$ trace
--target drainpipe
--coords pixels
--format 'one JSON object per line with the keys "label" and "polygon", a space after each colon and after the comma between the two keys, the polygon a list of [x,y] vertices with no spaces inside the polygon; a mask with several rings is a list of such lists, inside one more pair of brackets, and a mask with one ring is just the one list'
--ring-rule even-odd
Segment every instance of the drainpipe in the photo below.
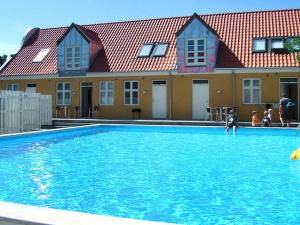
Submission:
{"label": "drainpipe", "polygon": [[235,78],[235,73],[233,69],[232,72],[232,107],[236,107],[236,88],[235,83],[236,85]]}
{"label": "drainpipe", "polygon": [[170,70],[169,75],[169,119],[172,119],[172,74]]}

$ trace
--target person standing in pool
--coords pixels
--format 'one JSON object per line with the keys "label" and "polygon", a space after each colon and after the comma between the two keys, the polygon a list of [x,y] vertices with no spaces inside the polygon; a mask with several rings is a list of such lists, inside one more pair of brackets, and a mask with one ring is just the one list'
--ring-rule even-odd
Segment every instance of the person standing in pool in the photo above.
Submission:
{"label": "person standing in pool", "polygon": [[228,132],[230,128],[232,128],[234,133],[236,132],[236,129],[238,125],[238,119],[237,115],[236,115],[234,110],[230,110],[230,111],[226,120],[226,133]]}
{"label": "person standing in pool", "polygon": [[290,115],[289,111],[286,106],[289,100],[285,94],[283,94],[280,100],[279,107],[279,115],[282,126],[283,127],[284,127],[286,122],[288,128],[290,125]]}

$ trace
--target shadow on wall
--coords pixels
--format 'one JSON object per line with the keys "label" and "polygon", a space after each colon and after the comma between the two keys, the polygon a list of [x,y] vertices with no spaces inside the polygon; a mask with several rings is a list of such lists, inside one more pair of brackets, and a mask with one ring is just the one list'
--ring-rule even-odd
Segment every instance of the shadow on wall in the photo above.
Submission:
{"label": "shadow on wall", "polygon": [[216,68],[240,68],[245,66],[242,63],[234,53],[228,48],[224,42],[220,41],[219,44],[219,49],[217,59]]}

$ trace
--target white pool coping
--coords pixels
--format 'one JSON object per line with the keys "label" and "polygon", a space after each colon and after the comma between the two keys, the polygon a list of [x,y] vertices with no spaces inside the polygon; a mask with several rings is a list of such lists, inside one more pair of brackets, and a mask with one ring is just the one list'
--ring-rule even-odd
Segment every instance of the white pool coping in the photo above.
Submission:
{"label": "white pool coping", "polygon": [[172,225],[172,223],[157,222],[133,219],[122,218],[109,216],[105,216],[93,214],[70,211],[54,209],[43,207],[30,206],[26,205],[13,203],[3,202],[0,201],[0,225],[65,225]]}

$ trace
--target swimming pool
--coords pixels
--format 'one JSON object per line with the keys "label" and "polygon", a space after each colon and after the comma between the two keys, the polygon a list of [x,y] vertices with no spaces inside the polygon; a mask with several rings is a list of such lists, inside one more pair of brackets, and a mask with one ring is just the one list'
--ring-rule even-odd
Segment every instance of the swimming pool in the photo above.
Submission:
{"label": "swimming pool", "polygon": [[300,145],[300,138],[294,129],[239,129],[236,135],[225,135],[223,128],[174,127],[170,126],[122,126],[103,125],[28,136],[4,138],[0,139],[0,200],[18,203],[106,215],[185,224],[300,224],[300,161],[290,161],[289,154]]}

